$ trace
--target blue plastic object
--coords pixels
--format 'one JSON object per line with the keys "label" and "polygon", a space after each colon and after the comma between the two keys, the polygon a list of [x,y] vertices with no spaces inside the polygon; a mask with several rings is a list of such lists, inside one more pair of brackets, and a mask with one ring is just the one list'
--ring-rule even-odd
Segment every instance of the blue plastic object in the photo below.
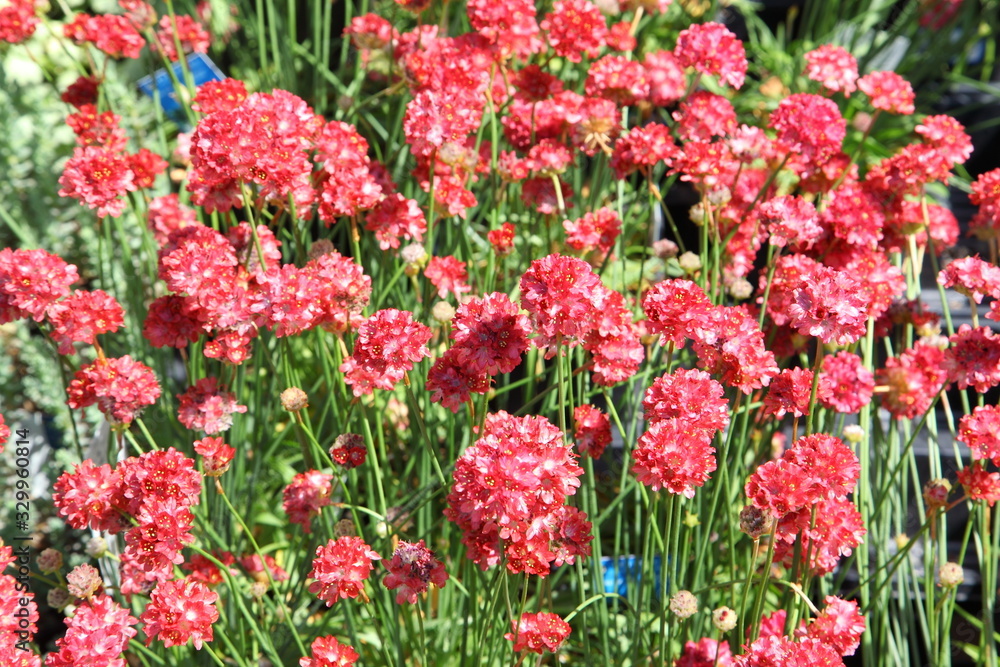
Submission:
{"label": "blue plastic object", "polygon": [[[601,560],[603,576],[603,584],[605,593],[615,593],[623,597],[627,596],[629,585],[637,585],[641,578],[642,564],[642,558],[633,555],[614,558],[604,556]],[[662,560],[660,556],[654,556],[653,563],[654,576],[657,582],[654,592],[654,596],[659,597],[665,585],[662,569]]]}
{"label": "blue plastic object", "polygon": [[[164,111],[172,117],[183,109],[178,97],[178,93],[166,68],[162,68],[154,73],[139,80],[137,84],[140,90],[149,97],[155,97],[154,91],[158,91],[160,103]],[[186,60],[188,68],[191,73],[195,85],[199,86],[207,82],[221,80],[225,78],[221,71],[210,58],[200,53],[195,53],[188,56]],[[178,61],[171,66],[179,85],[184,86],[184,74],[182,64]]]}

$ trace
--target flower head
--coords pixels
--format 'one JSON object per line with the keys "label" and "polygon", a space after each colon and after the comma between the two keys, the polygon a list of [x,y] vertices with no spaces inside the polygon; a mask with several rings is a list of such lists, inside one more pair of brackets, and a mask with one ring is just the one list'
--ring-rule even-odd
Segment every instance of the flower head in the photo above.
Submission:
{"label": "flower head", "polygon": [[182,646],[192,639],[194,647],[200,650],[204,642],[213,640],[212,624],[220,617],[215,605],[219,595],[200,582],[188,579],[166,581],[158,585],[152,592],[150,601],[140,618],[143,623],[147,638],[147,647],[156,638],[160,639],[165,647]]}
{"label": "flower head", "polygon": [[570,625],[558,615],[550,613],[525,613],[519,619],[512,621],[512,632],[506,634],[505,638],[514,642],[513,651],[529,651],[540,655],[546,651],[556,653],[572,631]]}
{"label": "flower head", "polygon": [[389,573],[383,580],[383,584],[390,590],[397,590],[396,597],[397,604],[408,603],[415,603],[418,595],[426,591],[431,583],[442,588],[449,577],[442,564],[424,544],[424,539],[416,543],[400,541],[390,561],[384,564]]}
{"label": "flower head", "polygon": [[309,592],[315,594],[329,606],[339,599],[362,597],[366,599],[363,588],[363,583],[369,576],[374,567],[372,561],[382,558],[359,537],[353,536],[344,536],[337,539],[331,539],[324,545],[317,547],[309,577],[315,580],[308,587]]}

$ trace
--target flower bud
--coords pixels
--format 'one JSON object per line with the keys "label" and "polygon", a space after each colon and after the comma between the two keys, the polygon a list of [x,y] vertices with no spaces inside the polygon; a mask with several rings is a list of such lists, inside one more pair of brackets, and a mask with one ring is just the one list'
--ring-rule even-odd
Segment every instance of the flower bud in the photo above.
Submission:
{"label": "flower bud", "polygon": [[962,567],[958,563],[952,562],[947,562],[939,568],[938,575],[939,585],[945,588],[952,588],[956,587],[964,582],[964,572]]}
{"label": "flower bud", "polygon": [[107,553],[107,543],[105,539],[99,536],[97,537],[92,537],[87,543],[85,549],[85,553],[92,558],[101,558]]}
{"label": "flower bud", "polygon": [[687,251],[678,257],[678,262],[682,270],[689,274],[693,274],[702,268],[701,260],[699,256],[691,251]]}
{"label": "flower bud", "polygon": [[103,585],[103,581],[98,570],[89,564],[82,564],[73,569],[66,577],[68,592],[76,598],[88,599],[101,589]]}
{"label": "flower bud", "polygon": [[62,610],[72,602],[73,598],[65,588],[52,588],[47,595],[47,604],[52,608],[58,610]]}
{"label": "flower bud", "polygon": [[768,533],[770,530],[773,519],[769,513],[752,505],[747,505],[741,511],[739,516],[740,530],[755,540]]}
{"label": "flower bud", "polygon": [[737,615],[735,611],[728,607],[724,606],[716,609],[712,612],[713,624],[718,631],[723,633],[728,632],[735,628],[737,623]]}
{"label": "flower bud", "polygon": [[308,398],[306,394],[302,389],[295,387],[289,387],[282,392],[280,396],[281,405],[286,410],[290,412],[297,412],[308,406]]}
{"label": "flower bud", "polygon": [[654,253],[657,257],[664,260],[672,258],[677,256],[679,252],[679,248],[676,243],[668,239],[661,239],[654,242],[652,245]]}
{"label": "flower bud", "polygon": [[863,428],[856,424],[852,424],[844,427],[842,434],[845,440],[850,443],[855,444],[860,443],[865,436],[865,432]]}
{"label": "flower bud", "polygon": [[940,478],[929,480],[924,486],[922,495],[928,512],[948,506],[948,498],[952,489],[950,481],[944,478]]}
{"label": "flower bud", "polygon": [[432,308],[431,314],[436,321],[442,324],[451,322],[455,315],[456,310],[452,305],[445,301],[438,301]]}
{"label": "flower bud", "polygon": [[63,562],[63,556],[57,549],[47,548],[40,553],[37,558],[37,564],[40,571],[47,574],[53,573],[61,569]]}
{"label": "flower bud", "polygon": [[698,605],[697,600],[691,592],[686,590],[681,590],[672,596],[669,605],[671,611],[680,619],[686,619],[694,615],[698,610]]}

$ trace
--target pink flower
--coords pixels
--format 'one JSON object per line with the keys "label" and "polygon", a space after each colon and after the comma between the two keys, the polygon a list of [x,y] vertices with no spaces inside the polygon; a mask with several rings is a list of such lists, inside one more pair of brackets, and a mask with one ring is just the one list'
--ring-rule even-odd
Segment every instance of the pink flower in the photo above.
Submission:
{"label": "pink flower", "polygon": [[123,324],[123,309],[116,299],[102,290],[87,291],[76,290],[64,299],[50,307],[47,312],[47,316],[53,328],[52,337],[58,344],[59,354],[70,354],[74,352],[73,343],[79,342],[95,345],[97,335],[118,330]]}
{"label": "pink flower", "polygon": [[858,88],[870,97],[873,108],[903,115],[913,114],[915,110],[914,103],[915,96],[910,83],[894,72],[888,71],[874,71],[858,80]]}
{"label": "pink flower", "polygon": [[996,465],[1000,466],[1000,408],[993,406],[977,406],[971,414],[964,415],[960,421],[957,439],[967,444],[972,451],[973,459],[978,460],[982,459],[990,460]]}
{"label": "pink flower", "polygon": [[819,82],[826,90],[833,92],[843,92],[846,96],[857,89],[856,82],[859,76],[857,61],[848,51],[841,47],[830,44],[825,44],[805,54],[807,62],[806,74],[809,79]]}
{"label": "pink flower", "polygon": [[519,619],[512,621],[512,632],[505,634],[505,638],[514,642],[514,652],[525,651],[536,653],[540,655],[547,651],[556,653],[572,631],[569,624],[556,614],[542,612],[540,613],[525,613]]}
{"label": "pink flower", "polygon": [[648,486],[654,491],[663,490],[693,499],[696,488],[702,486],[716,468],[715,449],[711,446],[712,432],[678,418],[656,420],[641,437],[633,452],[633,471],[638,481]]}
{"label": "pink flower", "polygon": [[232,424],[232,414],[237,413],[245,413],[248,407],[239,405],[234,394],[219,389],[217,377],[208,377],[198,380],[195,385],[179,396],[178,419],[187,429],[204,431],[209,436],[229,429]]}
{"label": "pink flower", "polygon": [[60,258],[43,250],[30,250],[5,248],[0,251],[0,325],[29,316],[38,323],[44,319],[47,309],[61,298],[69,294],[69,286],[79,280],[76,266],[67,263]]}
{"label": "pink flower", "polygon": [[438,291],[438,298],[445,299],[451,293],[456,299],[460,299],[462,294],[470,292],[472,288],[466,282],[468,277],[465,263],[452,256],[434,257],[430,259],[424,272],[426,276]]}
{"label": "pink flower", "polygon": [[695,24],[682,31],[678,36],[674,54],[684,67],[693,67],[701,73],[717,75],[721,81],[736,89],[740,88],[743,84],[747,68],[747,60],[742,42],[722,24],[711,22],[700,24]]}
{"label": "pink flower", "polygon": [[382,581],[388,590],[396,590],[396,604],[406,602],[412,604],[416,603],[418,595],[427,591],[430,583],[442,588],[449,577],[442,564],[424,544],[424,539],[414,544],[404,541],[400,541],[390,561],[384,564],[389,573]]}
{"label": "pink flower", "polygon": [[152,592],[150,601],[140,618],[144,625],[147,636],[146,645],[151,644],[154,638],[160,638],[165,647],[182,646],[192,639],[194,647],[200,650],[204,642],[213,640],[212,624],[220,617],[214,605],[219,596],[202,583],[188,579],[167,581],[159,584]]}
{"label": "pink flower", "polygon": [[66,162],[59,184],[64,187],[58,192],[60,196],[77,199],[91,209],[96,209],[99,217],[111,216],[118,217],[124,210],[126,203],[122,195],[137,189],[134,179],[134,174],[126,157],[98,147],[75,148],[73,156]]}
{"label": "pink flower", "polygon": [[311,532],[311,522],[312,518],[319,515],[321,508],[331,504],[330,496],[332,489],[332,475],[315,470],[297,474],[283,492],[283,508],[292,523],[303,525],[303,531],[307,534]]}
{"label": "pink flower", "polygon": [[354,536],[344,536],[317,547],[309,577],[315,579],[309,586],[309,592],[315,594],[329,606],[339,599],[362,597],[367,600],[362,583],[368,578],[373,567],[372,560],[380,560],[380,556],[365,543],[362,538]]}
{"label": "pink flower", "polygon": [[82,367],[76,373],[67,390],[68,398],[67,403],[72,408],[77,409],[96,404],[101,412],[114,424],[129,425],[144,407],[154,404],[160,395],[160,388],[152,369],[126,355],[120,358],[100,358]]}
{"label": "pink flower", "polygon": [[540,27],[546,34],[547,39],[557,55],[561,56],[572,62],[580,62],[582,57],[597,58],[607,36],[607,27],[605,19],[597,6],[587,0],[557,0],[553,5],[553,10],[545,16]]}
{"label": "pink flower", "polygon": [[459,362],[467,366],[471,373],[486,373],[493,375],[512,372],[521,361],[521,356],[529,347],[530,322],[506,294],[495,292],[480,298],[475,298],[459,306],[453,321],[452,337],[454,341],[453,353]]}
{"label": "pink flower", "polygon": [[957,480],[963,487],[969,499],[975,501],[980,500],[985,501],[991,508],[1000,498],[1000,473],[987,471],[980,463],[976,462],[957,472]]}
{"label": "pink flower", "polygon": [[299,659],[299,667],[352,667],[359,657],[358,653],[349,645],[339,643],[337,639],[331,636],[317,637],[311,645],[310,650],[312,657],[304,657]]}
{"label": "pink flower", "polygon": [[842,656],[854,655],[860,644],[860,639],[866,628],[865,618],[860,612],[856,601],[849,601],[833,596],[825,596],[825,606],[818,616],[804,628],[796,631],[796,636],[813,638],[833,648]]}
{"label": "pink flower", "polygon": [[804,276],[803,285],[794,291],[795,302],[789,306],[790,325],[801,333],[817,337],[825,343],[833,342],[842,345],[854,342],[864,335],[868,316],[867,301],[861,293],[861,284],[852,276],[846,272],[819,266],[811,273]]}
{"label": "pink flower", "polygon": [[589,456],[596,459],[600,458],[607,445],[612,442],[612,436],[610,420],[609,416],[591,405],[582,405],[575,408],[573,420],[575,425],[574,436],[577,448],[581,455]]}
{"label": "pink flower", "polygon": [[193,445],[194,451],[203,457],[204,472],[207,477],[218,477],[227,471],[237,450],[225,444],[222,438],[209,436],[195,441]]}
{"label": "pink flower", "polygon": [[48,654],[45,663],[46,667],[78,667],[82,665],[101,665],[105,667],[124,667],[127,663],[121,656],[130,639],[138,633],[132,626],[140,622],[108,596],[100,595],[86,601],[78,607],[73,617],[65,619],[67,630],[65,635],[56,641],[58,652]]}

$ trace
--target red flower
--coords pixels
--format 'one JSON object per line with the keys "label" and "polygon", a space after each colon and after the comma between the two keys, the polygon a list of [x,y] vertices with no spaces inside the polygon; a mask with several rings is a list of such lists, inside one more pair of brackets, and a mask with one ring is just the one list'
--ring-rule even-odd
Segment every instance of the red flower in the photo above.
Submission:
{"label": "red flower", "polygon": [[137,189],[128,158],[97,147],[77,148],[66,163],[58,184],[64,187],[59,191],[59,196],[75,198],[89,208],[97,210],[97,215],[102,218],[108,215],[118,217],[125,209],[125,201],[122,197],[125,193]]}
{"label": "red flower", "polygon": [[684,67],[694,67],[697,71],[718,76],[720,81],[736,89],[740,88],[743,84],[747,68],[747,60],[742,42],[722,24],[711,22],[701,24],[695,24],[682,31],[678,36],[674,54]]}
{"label": "red flower", "polygon": [[120,498],[121,486],[121,475],[107,464],[96,466],[90,458],[76,466],[72,472],[63,472],[54,484],[53,500],[60,516],[64,517],[69,525],[78,529],[89,528],[114,534],[129,525],[116,503],[116,495]]}
{"label": "red flower", "polygon": [[193,443],[194,451],[204,457],[203,462],[205,475],[211,477],[218,477],[227,471],[237,450],[225,444],[222,438],[214,437],[206,437]]}
{"label": "red flower", "polygon": [[[128,663],[120,656],[130,641],[138,632],[133,628],[139,621],[107,595],[101,595],[90,599],[78,607],[73,617],[64,619],[68,629],[64,636],[56,640],[57,652],[48,654],[45,663],[46,667],[78,667],[82,665],[101,665],[105,667],[125,667]],[[15,665],[19,663],[4,663]]]}
{"label": "red flower", "polygon": [[144,505],[157,504],[168,499],[174,499],[181,507],[198,504],[201,487],[201,478],[194,467],[194,461],[171,447],[166,450],[152,451],[137,457],[131,457],[120,464],[117,471],[122,477],[120,494],[115,500],[123,509],[133,516],[137,516]]}
{"label": "red flower", "polygon": [[766,349],[763,334],[755,320],[743,306],[731,307],[717,307],[710,311],[707,317],[694,323],[692,335],[695,341],[692,347],[699,358],[698,365],[712,374],[721,375],[722,384],[735,387],[748,394],[754,390],[767,385],[778,370],[773,353]]}
{"label": "red flower", "polygon": [[339,369],[347,375],[347,383],[355,385],[354,392],[357,397],[371,390],[365,391],[368,376],[373,385],[390,390],[414,364],[430,354],[426,346],[432,332],[429,327],[414,321],[412,313],[393,309],[385,309],[376,312],[359,326],[352,356]]}
{"label": "red flower", "polygon": [[857,61],[848,51],[841,47],[830,44],[825,44],[805,54],[807,63],[806,74],[809,79],[819,82],[825,90],[832,92],[842,91],[846,96],[857,89],[856,82],[859,76]]}
{"label": "red flower", "polygon": [[3,248],[0,252],[0,324],[31,316],[36,322],[42,321],[48,308],[58,300],[69,293],[69,286],[79,279],[76,266],[67,263],[60,258],[45,251]]}
{"label": "red flower", "polygon": [[390,573],[382,580],[388,590],[397,590],[396,603],[401,605],[404,601],[411,604],[416,603],[418,595],[428,590],[428,586],[432,583],[439,588],[444,586],[449,577],[442,564],[424,544],[424,539],[415,544],[404,541],[400,541],[390,561],[384,565]]}
{"label": "red flower", "polygon": [[874,375],[863,367],[861,357],[846,351],[841,351],[833,355],[824,357],[817,392],[817,398],[824,407],[846,414],[856,413],[865,405],[871,402],[875,386]]}
{"label": "red flower", "polygon": [[530,0],[516,0],[504,3],[497,3],[492,0],[471,0],[467,4],[467,11],[471,27],[486,38],[492,44],[501,60],[514,56],[525,60],[542,49],[543,44],[539,38],[539,27],[536,20],[536,11],[534,3]]}
{"label": "red flower", "polygon": [[363,322],[362,312],[369,301],[371,293],[371,278],[365,275],[361,266],[333,249],[306,263],[302,270],[314,281],[320,310],[317,314],[316,324],[327,331],[338,335],[358,326]]}
{"label": "red flower", "polygon": [[833,342],[842,345],[854,342],[864,335],[868,316],[867,301],[861,293],[861,284],[855,277],[846,272],[819,266],[814,271],[803,276],[803,283],[794,293],[795,302],[789,306],[790,325],[801,333],[817,337],[825,343]]}
{"label": "red flower", "polygon": [[612,101],[620,106],[635,105],[638,101],[648,99],[650,86],[646,76],[646,71],[640,63],[622,56],[608,55],[592,63],[588,69],[588,74],[585,84],[585,93],[591,97],[601,97]]}
{"label": "red flower", "polygon": [[100,358],[77,371],[67,390],[69,406],[74,409],[86,407],[96,403],[100,411],[114,424],[129,425],[143,408],[154,403],[160,395],[160,388],[153,371],[141,363],[126,355],[120,358]]}
{"label": "red flower", "polygon": [[167,244],[169,235],[174,231],[197,223],[196,214],[194,210],[180,203],[177,194],[170,194],[151,199],[148,206],[147,223],[148,227],[152,231],[157,242],[161,247]]}
{"label": "red flower", "polygon": [[34,32],[40,21],[36,14],[36,6],[34,0],[11,0],[0,8],[0,40],[13,44],[20,43],[28,39]]}
{"label": "red flower", "polygon": [[198,380],[196,384],[179,396],[178,419],[187,429],[204,431],[208,436],[227,430],[232,426],[232,413],[246,413],[247,407],[237,403],[235,395],[219,389],[217,378],[208,377]]}
{"label": "red flower", "polygon": [[154,638],[159,638],[167,648],[174,646],[182,646],[192,639],[195,648],[201,650],[204,641],[213,641],[212,625],[218,618],[218,612],[214,605],[218,599],[218,594],[210,590],[202,583],[188,579],[161,582],[152,593],[150,601],[140,619],[144,623],[147,636],[146,645],[151,644]]}
{"label": "red flower", "polygon": [[[81,76],[61,94],[61,100],[79,109],[89,104],[92,105],[97,103],[98,99],[98,92],[101,81],[98,77]],[[0,14],[4,11],[0,9]]]}
{"label": "red flower", "polygon": [[937,282],[945,288],[954,288],[960,293],[973,299],[977,304],[982,303],[983,296],[1000,297],[1000,268],[975,256],[971,256],[951,261],[938,275]]}
{"label": "red flower", "polygon": [[603,287],[599,278],[584,260],[552,254],[547,257],[533,261],[520,280],[522,306],[529,312],[537,337],[534,341],[539,348],[549,348],[549,356],[555,353],[555,348],[563,344],[570,346],[580,344],[590,328],[594,308],[593,299],[598,289]]}
{"label": "red flower", "polygon": [[915,110],[914,103],[915,96],[910,83],[894,72],[888,71],[874,71],[858,80],[858,88],[870,97],[872,105],[875,109],[882,110],[903,115],[913,114]]}
{"label": "red flower", "polygon": [[194,53],[207,53],[210,42],[210,34],[193,17],[185,15],[176,15],[172,17],[164,14],[159,21],[159,27],[156,32],[156,45],[166,58],[172,61],[176,61],[180,58],[175,44],[179,44],[183,54]]}
{"label": "red flower", "polygon": [[456,299],[461,299],[461,295],[470,292],[472,288],[467,283],[468,276],[465,263],[452,256],[434,257],[430,259],[424,273],[438,291],[438,298],[446,299],[449,293],[454,295]]}
{"label": "red flower", "polygon": [[980,238],[991,238],[996,236],[996,229],[1000,222],[1000,167],[981,174],[971,185],[970,202],[980,207],[970,224],[970,231]]}
{"label": "red flower", "polygon": [[[513,572],[529,571],[544,576],[549,572],[548,563],[557,557],[546,549],[555,536],[545,522],[556,513],[560,513],[567,497],[574,494],[583,471],[575,462],[575,456],[562,440],[562,432],[542,417],[517,418],[501,412],[488,415],[482,436],[458,458],[453,475],[454,484],[448,496],[445,516],[462,529],[468,557],[485,569],[499,561],[501,547],[508,555],[508,568]],[[545,549],[534,548],[541,539]],[[529,549],[534,557],[526,557]]]}
{"label": "red flower", "polygon": [[167,347],[184,348],[190,343],[198,340],[204,330],[199,318],[199,311],[190,298],[173,295],[167,295],[156,299],[150,304],[143,328],[143,336],[155,347]]}
{"label": "red flower", "polygon": [[677,111],[673,112],[672,117],[678,124],[676,129],[681,140],[695,140],[708,142],[717,137],[725,137],[736,130],[736,112],[727,98],[705,91],[695,91],[681,102]]}
{"label": "red flower", "polygon": [[[774,562],[784,562],[788,567],[792,567],[797,552],[801,563],[816,575],[821,576],[833,571],[841,557],[849,556],[863,541],[866,531],[861,516],[851,500],[836,498],[819,501],[814,507],[808,506],[784,516],[778,523]],[[800,542],[797,546],[796,539]]]}
{"label": "red flower", "polygon": [[837,652],[831,647],[814,639],[795,641],[781,634],[760,637],[745,649],[746,653],[736,656],[732,664],[736,667],[784,667],[788,666],[835,667],[844,664]]}
{"label": "red flower", "polygon": [[696,487],[701,487],[716,468],[715,449],[711,446],[712,436],[711,431],[680,419],[671,418],[654,421],[641,437],[633,452],[633,471],[638,481],[648,486],[654,491],[665,489],[669,492],[690,498],[694,497]]}
{"label": "red flower", "polygon": [[486,295],[483,299],[475,298],[459,306],[454,318],[452,333],[454,356],[459,363],[466,366],[471,374],[486,373],[490,375],[509,373],[520,363],[522,354],[529,348],[530,322],[506,294],[497,292]]}
{"label": "red flower", "polygon": [[600,458],[607,445],[612,442],[611,424],[609,416],[591,405],[581,405],[574,409],[573,421],[575,425],[574,436],[577,448],[581,455],[589,456],[595,459]]}
{"label": "red flower", "polygon": [[380,560],[380,556],[367,545],[361,537],[345,536],[317,547],[309,577],[316,580],[309,585],[308,590],[326,602],[327,606],[332,606],[336,599],[355,598],[360,595],[365,599],[363,584],[373,568],[372,560]]}
{"label": "red flower", "polygon": [[[432,392],[431,401],[440,403],[453,412],[457,412],[463,403],[468,402],[472,393],[486,394],[490,386],[490,376],[483,370],[475,370],[464,358],[471,350],[457,345],[449,349],[435,361],[428,373],[426,389]],[[477,350],[482,348],[471,348]]]}
{"label": "red flower", "polygon": [[526,651],[536,653],[540,655],[547,651],[556,653],[572,631],[569,624],[556,614],[542,612],[540,613],[525,613],[517,620],[512,621],[512,632],[505,634],[505,638],[514,642],[513,651]]}
{"label": "red flower", "polygon": [[291,522],[303,526],[303,532],[307,534],[311,533],[311,524],[312,518],[319,515],[321,508],[331,504],[330,496],[332,489],[332,475],[315,470],[311,470],[304,473],[297,474],[283,492],[283,508]]}
{"label": "red flower", "polygon": [[541,29],[546,32],[546,37],[556,54],[572,62],[581,62],[582,57],[597,58],[607,36],[607,26],[603,15],[597,6],[587,0],[557,0],[553,5],[553,10],[541,21]]}
{"label": "red flower", "polygon": [[668,279],[655,284],[643,297],[642,306],[647,318],[647,328],[651,333],[663,335],[659,344],[664,345],[669,341],[682,348],[686,339],[693,335],[694,324],[703,318],[707,318],[712,310],[712,305],[702,289],[691,281],[679,279]]}
{"label": "red flower", "polygon": [[650,88],[649,101],[656,107],[668,107],[684,97],[687,89],[687,79],[684,71],[684,67],[673,52],[665,50],[646,52],[643,62]]}
{"label": "red flower", "polygon": [[113,58],[138,58],[145,41],[130,20],[124,16],[107,14],[94,16],[81,13],[76,15],[71,22],[64,26],[64,35],[79,45],[93,43],[96,48]]}
{"label": "red flower", "polygon": [[120,127],[121,117],[108,110],[99,114],[95,105],[91,104],[81,106],[77,113],[68,115],[66,121],[77,136],[77,144],[84,147],[91,146],[113,153],[117,153],[125,150],[127,139],[124,129]]}
{"label": "red flower", "polygon": [[971,414],[964,415],[960,421],[957,439],[970,447],[974,460],[984,459],[993,461],[994,465],[1000,466],[1000,408],[993,406],[977,406]]}
{"label": "red flower", "polygon": [[622,223],[617,213],[609,207],[603,207],[595,211],[586,213],[582,218],[574,221],[567,220],[562,223],[566,233],[566,241],[568,246],[584,254],[596,249],[603,254],[609,253],[614,246],[615,241],[620,233]]}
{"label": "red flower", "polygon": [[944,158],[954,164],[964,163],[971,155],[973,150],[972,140],[965,131],[965,127],[951,116],[943,115],[927,116],[922,123],[916,126],[915,132],[924,138],[925,142],[936,149]]}
{"label": "red flower", "polygon": [[983,393],[1000,383],[1000,337],[990,329],[981,326],[974,329],[969,324],[963,324],[949,339],[952,345],[945,351],[942,366],[948,375],[948,381],[957,383],[958,389],[974,388],[977,393]]}
{"label": "red flower", "polygon": [[380,248],[384,250],[399,248],[401,240],[420,242],[428,228],[423,211],[415,200],[408,199],[397,193],[393,193],[379,201],[365,216],[365,229],[374,232]]}
{"label": "red flower", "polygon": [[969,499],[974,501],[983,499],[991,508],[1000,498],[1000,473],[995,472],[989,473],[977,462],[957,472],[957,480],[963,487]]}
{"label": "red flower", "polygon": [[198,87],[197,92],[191,106],[192,110],[206,115],[220,111],[231,111],[240,105],[248,96],[245,83],[237,79],[226,78],[218,81],[209,81]]}
{"label": "red flower", "polygon": [[673,419],[710,431],[723,430],[729,423],[728,402],[724,397],[724,387],[703,371],[683,369],[678,369],[674,373],[658,377],[646,391],[643,400],[643,405],[646,419],[651,422]]}
{"label": "red flower", "polygon": [[779,247],[790,245],[809,246],[821,238],[823,230],[820,226],[816,209],[812,203],[798,196],[782,195],[763,202],[756,211],[769,236],[770,244]]}
{"label": "red flower", "polygon": [[646,125],[633,127],[627,135],[623,136],[616,141],[610,160],[611,165],[618,179],[622,179],[637,171],[648,174],[651,167],[660,162],[670,165],[673,157],[678,150],[673,141],[670,129],[661,123],[650,123]]}
{"label": "red flower", "polygon": [[333,636],[317,637],[310,647],[311,658],[305,657],[299,659],[299,667],[352,667],[360,656],[350,645],[340,644]]}
{"label": "red flower", "polygon": [[686,642],[681,657],[675,661],[674,667],[732,667],[734,660],[727,641],[719,642],[708,637],[700,639],[697,643],[690,641]]}
{"label": "red flower", "polygon": [[53,339],[58,345],[58,353],[63,354],[70,354],[74,352],[73,343],[80,342],[94,345],[98,334],[117,331],[124,324],[122,307],[115,298],[101,290],[89,291],[76,290],[64,299],[50,307],[46,313],[53,328],[52,335]]}
{"label": "red flower", "polygon": [[514,225],[508,222],[504,222],[499,229],[491,230],[487,233],[487,238],[489,242],[498,256],[503,257],[511,253],[514,247],[515,229]]}
{"label": "red flower", "polygon": [[866,629],[865,617],[859,612],[857,601],[849,601],[833,596],[825,596],[825,606],[818,616],[804,628],[796,631],[796,636],[813,638],[833,648],[842,656],[854,655],[860,644],[860,639]]}
{"label": "red flower", "polygon": [[816,162],[828,159],[839,152],[846,133],[846,123],[835,103],[820,96],[809,94],[794,94],[782,100],[771,114],[768,125],[777,131],[777,141],[788,150],[797,153],[807,162]]}
{"label": "red flower", "polygon": [[[4,445],[8,442],[11,432],[9,426],[5,422],[4,418],[2,414],[0,414],[0,453],[2,453]],[[0,571],[2,571],[1,567]]]}
{"label": "red flower", "polygon": [[947,377],[947,372],[943,369],[944,355],[941,349],[919,340],[913,347],[904,351],[898,356],[887,360],[884,368],[877,371],[877,382],[888,386],[889,391],[882,395],[883,406],[896,418],[912,418],[922,414],[929,408],[933,399],[941,389]]}
{"label": "red flower", "polygon": [[800,368],[783,369],[779,374],[772,379],[763,403],[763,415],[773,415],[780,419],[790,412],[795,417],[808,416],[810,409],[809,404],[813,379],[813,372],[809,370]]}
{"label": "red flower", "polygon": [[169,164],[163,158],[143,147],[135,154],[129,154],[125,156],[132,172],[135,186],[139,189],[148,189],[154,186],[156,176],[165,171]]}

